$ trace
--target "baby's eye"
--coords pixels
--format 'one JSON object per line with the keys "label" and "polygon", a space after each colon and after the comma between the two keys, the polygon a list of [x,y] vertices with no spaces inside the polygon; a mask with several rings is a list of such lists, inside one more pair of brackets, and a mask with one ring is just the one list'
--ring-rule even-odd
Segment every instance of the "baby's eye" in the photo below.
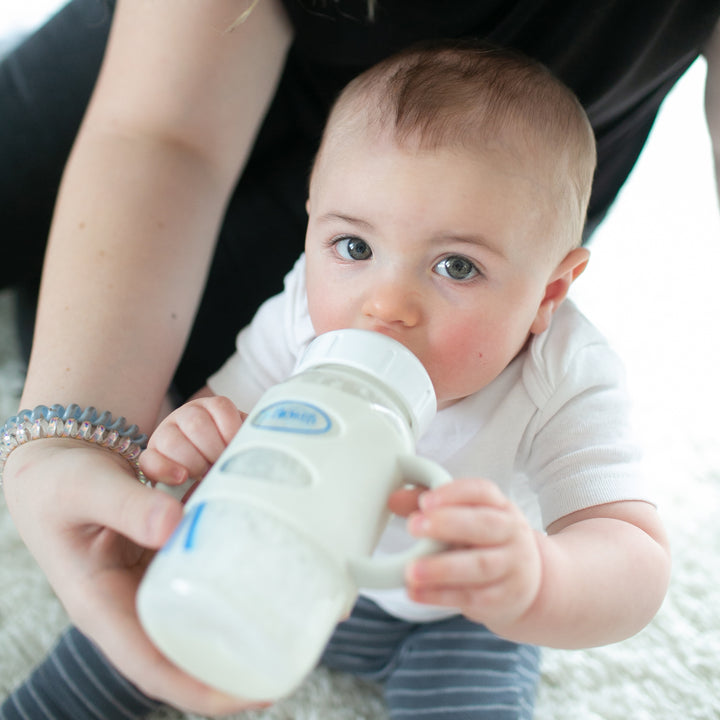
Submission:
{"label": "baby's eye", "polygon": [[342,237],[335,242],[335,246],[339,255],[345,259],[350,260],[368,260],[372,255],[372,250],[367,242],[357,237]]}
{"label": "baby's eye", "polygon": [[453,255],[445,257],[437,263],[434,269],[439,274],[454,280],[468,280],[480,274],[480,272],[473,262],[462,256]]}

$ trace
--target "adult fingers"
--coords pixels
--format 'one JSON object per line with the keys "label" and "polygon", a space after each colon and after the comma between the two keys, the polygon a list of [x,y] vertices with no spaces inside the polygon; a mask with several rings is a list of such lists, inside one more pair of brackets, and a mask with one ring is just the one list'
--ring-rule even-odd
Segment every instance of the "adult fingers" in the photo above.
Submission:
{"label": "adult fingers", "polygon": [[75,440],[49,439],[26,444],[12,454],[6,467],[5,495],[12,516],[24,540],[37,559],[52,553],[54,545],[64,545],[61,540],[71,538],[88,526],[112,528],[143,546],[156,548],[163,544],[182,517],[182,505],[173,498],[139,483],[127,461],[112,451]]}
{"label": "adult fingers", "polygon": [[80,593],[82,607],[76,606],[73,614],[80,629],[93,639],[119,671],[148,696],[161,700],[187,711],[208,715],[225,714],[261,705],[227,695],[202,683],[175,666],[156,649],[142,629],[135,610],[134,600],[140,575],[121,568],[112,568],[103,573],[87,576]]}
{"label": "adult fingers", "polygon": [[66,524],[69,528],[83,525],[105,527],[115,531],[143,547],[158,548],[166,541],[182,518],[182,504],[168,494],[139,483],[125,461],[105,452],[108,457],[94,458],[94,465],[85,467],[86,472],[76,478],[71,493],[77,499],[72,514],[66,518]]}

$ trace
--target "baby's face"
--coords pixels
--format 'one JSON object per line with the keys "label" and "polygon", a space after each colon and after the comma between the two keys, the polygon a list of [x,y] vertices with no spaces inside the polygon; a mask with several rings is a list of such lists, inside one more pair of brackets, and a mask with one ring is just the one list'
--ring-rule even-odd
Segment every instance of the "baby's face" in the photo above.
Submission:
{"label": "baby's face", "polygon": [[550,277],[560,258],[547,251],[554,244],[548,236],[552,211],[542,177],[522,168],[506,154],[460,152],[455,150],[419,151],[400,148],[388,138],[350,136],[325,148],[313,175],[308,203],[309,220],[306,241],[308,299],[312,323],[317,334],[344,328],[360,328],[384,333],[401,342],[417,355],[431,376],[441,408],[484,387],[494,379],[521,350],[531,332]]}

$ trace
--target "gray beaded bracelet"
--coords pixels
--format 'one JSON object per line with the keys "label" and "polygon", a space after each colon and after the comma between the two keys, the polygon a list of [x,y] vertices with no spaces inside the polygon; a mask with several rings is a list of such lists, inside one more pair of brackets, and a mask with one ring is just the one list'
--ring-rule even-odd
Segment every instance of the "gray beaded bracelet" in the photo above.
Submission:
{"label": "gray beaded bracelet", "polygon": [[80,440],[101,446],[119,454],[128,461],[140,482],[146,483],[147,481],[138,464],[139,455],[146,446],[148,436],[138,432],[137,424],[126,427],[124,418],[120,417],[113,421],[111,413],[105,412],[98,414],[93,406],[82,409],[76,403],[66,407],[57,404],[49,407],[41,405],[31,410],[22,410],[16,415],[8,419],[0,430],[0,484],[5,463],[10,454],[19,446],[35,440],[47,438],[67,438]]}

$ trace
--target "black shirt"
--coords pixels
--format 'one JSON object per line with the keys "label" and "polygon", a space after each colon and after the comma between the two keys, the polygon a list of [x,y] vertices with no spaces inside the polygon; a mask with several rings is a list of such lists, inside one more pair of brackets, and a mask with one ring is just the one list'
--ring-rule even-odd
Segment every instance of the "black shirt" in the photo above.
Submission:
{"label": "black shirt", "polygon": [[304,119],[317,135],[335,94],[354,76],[382,58],[414,42],[426,39],[471,36],[517,49],[545,64],[577,94],[587,111],[596,134],[598,149],[598,165],[589,214],[589,227],[593,228],[606,212],[634,164],[644,144],[663,98],[702,50],[720,16],[720,0],[443,0],[378,0],[374,21],[367,19],[367,0],[282,0],[296,31],[288,66],[302,84],[305,109]]}

